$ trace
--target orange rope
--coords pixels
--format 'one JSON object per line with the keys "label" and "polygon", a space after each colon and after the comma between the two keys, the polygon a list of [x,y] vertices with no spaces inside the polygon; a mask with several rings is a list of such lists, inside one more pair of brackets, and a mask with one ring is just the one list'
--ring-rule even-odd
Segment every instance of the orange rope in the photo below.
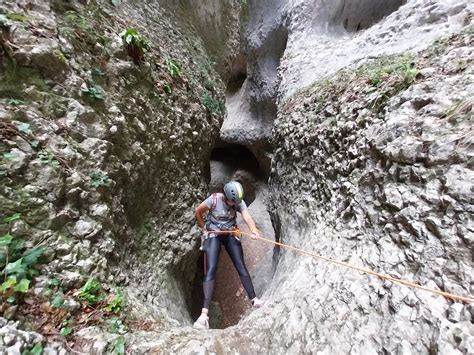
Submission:
{"label": "orange rope", "polygon": [[[255,238],[265,242],[276,245],[317,258],[324,260],[331,263],[352,269],[378,277],[392,282],[419,289],[457,301],[468,303],[474,302],[474,299],[470,297],[461,296],[438,290],[429,288],[406,280],[400,279],[384,274],[379,273],[366,268],[359,267],[343,262],[331,259],[320,255],[316,253],[303,250],[299,248],[274,241],[258,236]],[[230,231],[209,231],[218,234],[239,234],[247,236],[252,236],[252,234],[242,232],[238,230],[234,230]]]}

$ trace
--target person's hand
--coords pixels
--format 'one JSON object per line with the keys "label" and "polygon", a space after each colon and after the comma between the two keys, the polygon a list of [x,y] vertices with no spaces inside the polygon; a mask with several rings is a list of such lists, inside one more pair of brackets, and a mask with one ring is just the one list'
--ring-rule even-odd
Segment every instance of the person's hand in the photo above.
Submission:
{"label": "person's hand", "polygon": [[257,240],[260,236],[260,234],[258,230],[256,229],[255,228],[252,232],[251,237],[253,240]]}

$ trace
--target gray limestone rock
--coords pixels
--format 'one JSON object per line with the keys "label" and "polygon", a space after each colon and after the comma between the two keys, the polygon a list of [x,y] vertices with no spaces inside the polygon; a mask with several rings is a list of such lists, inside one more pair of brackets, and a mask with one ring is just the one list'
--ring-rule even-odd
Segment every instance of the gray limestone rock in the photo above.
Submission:
{"label": "gray limestone rock", "polygon": [[[0,115],[3,123],[25,122],[35,129],[28,137],[2,139],[0,198],[4,216],[22,212],[22,220],[11,225],[15,235],[28,236],[28,244],[48,247],[46,271],[59,277],[64,290],[81,287],[92,275],[111,288],[119,281],[130,298],[130,315],[156,322],[157,330],[133,330],[125,335],[127,352],[140,353],[332,353],[473,353],[472,308],[350,270],[283,249],[267,250],[251,272],[265,307],[247,312],[237,326],[201,332],[190,328],[193,303],[199,290],[192,282],[196,278],[197,242],[193,208],[208,194],[206,176],[213,143],[220,132],[220,147],[243,146],[256,158],[245,162],[238,156],[234,165],[214,163],[211,169],[221,171],[212,188],[231,178],[240,178],[254,203],[249,207],[263,233],[285,243],[437,289],[467,295],[471,292],[473,224],[472,219],[472,146],[469,139],[472,125],[472,29],[465,27],[462,35],[452,36],[413,56],[414,66],[401,58],[389,68],[372,59],[384,54],[424,49],[437,37],[459,31],[472,17],[472,3],[462,0],[442,1],[432,0],[392,1],[384,5],[374,1],[259,1],[235,2],[207,0],[197,4],[193,2],[123,2],[112,10],[107,2],[60,2],[83,18],[82,26],[93,26],[95,32],[77,36],[77,30],[64,31],[66,17],[58,2],[48,3],[3,0],[0,13],[27,13],[29,19],[18,27],[13,36],[18,82],[9,82],[1,69],[0,91],[3,97],[23,100],[18,106],[2,100]],[[45,339],[0,318],[0,347],[3,352],[18,353]],[[125,20],[147,38],[152,46],[139,66],[134,64],[118,36]],[[91,342],[85,352],[110,353],[117,336],[97,327],[77,332]],[[47,342],[44,353],[67,353],[58,343]],[[270,174],[270,190],[264,203],[260,181]],[[242,48],[237,46],[240,19],[246,23]],[[180,76],[170,74],[170,59],[182,66]],[[223,123],[224,84],[227,80],[227,119]],[[96,93],[103,98],[90,98],[81,89],[89,89],[98,84]],[[347,77],[336,71],[348,66]],[[216,59],[219,78],[210,59]],[[39,279],[36,292],[46,285]],[[71,311],[79,305],[71,300]],[[315,87],[306,87],[323,78]]]}

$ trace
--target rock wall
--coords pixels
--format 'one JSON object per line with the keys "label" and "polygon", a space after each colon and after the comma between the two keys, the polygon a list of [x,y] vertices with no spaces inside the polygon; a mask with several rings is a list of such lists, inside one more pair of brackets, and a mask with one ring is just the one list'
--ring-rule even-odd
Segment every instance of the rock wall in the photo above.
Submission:
{"label": "rock wall", "polygon": [[[27,246],[47,245],[47,262],[33,292],[39,294],[55,276],[65,290],[78,288],[90,276],[96,276],[106,287],[123,286],[129,298],[129,314],[147,322],[123,335],[129,353],[229,353],[252,354],[283,353],[437,353],[464,354],[474,352],[473,307],[398,285],[283,250],[275,250],[271,281],[258,279],[266,305],[245,315],[238,325],[222,330],[198,331],[190,328],[190,294],[197,256],[193,208],[206,194],[211,150],[223,119],[223,85],[206,53],[213,39],[220,38],[216,49],[234,42],[235,32],[205,35],[204,29],[237,17],[220,2],[206,1],[206,8],[184,0],[174,7],[171,2],[107,1],[2,1],[0,13],[27,15],[0,17],[2,29],[1,104],[1,204],[4,217],[20,212],[22,218],[0,228],[27,240]],[[281,241],[334,258],[461,295],[473,294],[472,161],[473,50],[472,7],[469,1],[395,0],[382,9],[374,2],[330,1],[315,2],[246,1],[247,41],[236,61],[229,60],[239,50],[216,51],[219,70],[240,85],[227,92],[234,118],[246,118],[221,127],[223,144],[241,144],[253,151],[263,172],[271,172],[269,198],[276,237]],[[118,336],[98,326],[79,330],[76,335],[84,342],[76,350],[106,354]],[[20,325],[0,320],[0,345],[20,351],[43,339],[38,333],[22,333]],[[151,42],[141,65],[135,65],[122,45],[119,32],[132,25]],[[60,344],[49,344],[51,351],[64,351]],[[379,56],[411,50],[412,55]],[[205,10],[212,18],[196,19]]]}
{"label": "rock wall", "polygon": [[228,143],[244,144],[251,149],[265,171],[269,172],[272,155],[271,132],[279,104],[299,90],[326,76],[366,58],[405,51],[419,50],[427,46],[440,35],[458,30],[467,19],[468,8],[473,9],[469,2],[458,0],[443,1],[431,0],[394,0],[381,2],[377,0],[332,0],[313,2],[304,0],[292,1],[247,1],[248,11],[242,57],[247,64],[243,80],[238,89],[227,93],[229,116],[221,128],[221,137]]}
{"label": "rock wall", "polygon": [[[419,283],[429,287],[467,296],[472,294],[473,279],[472,170],[472,127],[473,30],[471,25],[463,34],[438,43],[415,57],[403,55],[381,58],[351,71],[344,71],[285,101],[274,127],[275,153],[270,185],[274,205],[272,211],[282,223],[281,240],[341,261]],[[280,342],[281,350],[287,342],[290,352],[393,353],[468,353],[472,351],[473,328],[472,305],[452,301],[298,255],[284,251],[268,295],[278,303],[280,316],[288,312],[285,339]],[[276,316],[273,330],[281,320]]]}
{"label": "rock wall", "polygon": [[[270,183],[273,218],[281,222],[277,231],[281,241],[334,259],[413,281],[428,287],[466,296],[472,295],[473,275],[472,250],[472,122],[473,30],[471,25],[460,34],[439,41],[415,56],[401,55],[378,58],[355,69],[342,71],[294,96],[281,106],[274,128],[275,153]],[[159,341],[150,334],[144,335],[150,342],[146,348],[165,353],[184,353],[215,352],[249,354],[285,353],[294,354],[334,353],[339,354],[413,354],[467,354],[473,351],[473,306],[396,284],[319,260],[281,249],[275,274],[264,294],[265,306],[246,315],[236,327],[200,332],[187,328],[173,329],[160,334]]]}
{"label": "rock wall", "polygon": [[[126,1],[115,7],[108,1],[52,1],[38,2],[26,1],[3,1],[0,6],[2,24],[0,81],[1,187],[0,200],[3,235],[9,228],[14,237],[27,239],[27,247],[38,245],[46,247],[46,263],[35,287],[37,293],[47,287],[49,278],[58,278],[64,291],[80,287],[90,277],[97,277],[105,288],[119,286],[125,288],[140,317],[149,313],[161,318],[190,322],[190,316],[186,304],[195,270],[194,262],[197,257],[194,205],[207,194],[207,185],[204,179],[212,146],[223,118],[223,85],[190,18],[175,16],[156,2]],[[150,46],[138,66],[129,56],[120,36],[121,32],[132,26],[147,39]],[[21,218],[9,226],[2,221],[15,213],[21,213]],[[179,66],[178,74],[172,66]]]}
{"label": "rock wall", "polygon": [[466,15],[473,10],[470,2],[454,0],[442,1],[432,0],[384,1],[382,7],[380,1],[375,0],[353,1],[344,0],[332,1],[322,1],[316,4],[302,0],[294,2],[280,11],[285,17],[288,30],[287,50],[281,60],[279,71],[281,79],[278,92],[279,101],[284,100],[300,89],[323,77],[327,76],[344,67],[355,64],[366,59],[388,54],[419,50],[425,48],[434,40],[441,35],[459,30],[469,19]]}
{"label": "rock wall", "polygon": [[[296,8],[303,17],[293,18],[288,33],[288,44],[278,71],[281,80],[272,95],[281,100],[273,130],[273,156],[270,181],[271,211],[277,236],[283,242],[339,260],[417,282],[423,285],[466,296],[472,295],[472,156],[471,128],[472,114],[472,27],[461,28],[473,19],[463,2],[411,1],[366,30],[350,34],[344,31],[343,21],[332,28],[318,18],[335,19],[330,7],[303,2]],[[169,353],[217,352],[250,354],[283,353],[295,354],[334,353],[372,354],[381,353],[469,353],[473,351],[472,306],[388,282],[281,249],[276,255],[278,261],[275,274],[264,294],[265,308],[251,312],[235,327],[203,333],[181,328],[166,332],[151,346],[155,351]],[[250,2],[250,23],[255,29],[249,40],[262,37],[259,43],[265,43],[265,36],[284,19],[284,2]],[[362,65],[357,61],[371,51],[375,54],[403,50],[407,47],[431,46],[419,53],[372,58]],[[252,85],[259,91],[259,79],[252,76],[252,68],[248,68],[249,75],[241,88]],[[396,42],[398,31],[427,40]],[[351,40],[363,43],[370,48],[338,55],[351,47]],[[326,34],[325,42],[301,34],[311,30]],[[462,30],[462,34],[432,42],[439,34]],[[331,74],[304,91],[302,85],[326,74]],[[253,101],[240,90],[241,98],[231,102],[236,105]],[[323,44],[329,49],[326,54],[311,49]],[[335,73],[339,67],[352,63],[354,68]],[[305,17],[315,19],[315,25],[304,22]],[[253,129],[253,125],[241,124],[242,130]],[[308,61],[300,61],[298,47]],[[393,47],[379,45],[391,42]]]}
{"label": "rock wall", "polygon": [[241,2],[236,0],[185,0],[178,3],[173,0],[160,0],[159,2],[169,10],[175,18],[183,18],[191,21],[194,25],[194,32],[193,36],[198,35],[203,41],[206,52],[214,62],[215,67],[221,78],[225,83],[231,78],[232,68],[235,59],[240,50],[240,36]]}

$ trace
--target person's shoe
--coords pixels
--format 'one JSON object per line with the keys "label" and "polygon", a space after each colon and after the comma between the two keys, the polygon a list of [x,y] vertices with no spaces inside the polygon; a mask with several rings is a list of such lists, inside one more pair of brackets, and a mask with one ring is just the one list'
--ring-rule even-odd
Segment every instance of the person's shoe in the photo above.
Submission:
{"label": "person's shoe", "polygon": [[206,313],[202,313],[199,318],[195,321],[193,326],[194,328],[203,329],[208,329],[209,327],[209,318]]}
{"label": "person's shoe", "polygon": [[252,304],[254,308],[259,308],[263,306],[264,304],[264,302],[258,298],[256,296],[255,298],[251,300]]}

